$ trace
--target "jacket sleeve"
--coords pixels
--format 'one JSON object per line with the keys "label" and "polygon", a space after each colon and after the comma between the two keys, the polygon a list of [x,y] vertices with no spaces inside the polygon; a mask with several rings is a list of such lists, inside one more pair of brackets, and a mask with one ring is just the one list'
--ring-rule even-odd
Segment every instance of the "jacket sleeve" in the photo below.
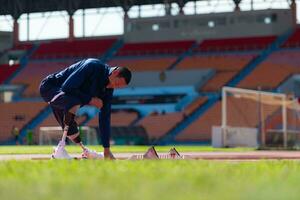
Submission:
{"label": "jacket sleeve", "polygon": [[111,117],[111,103],[113,94],[113,90],[111,89],[110,89],[102,100],[103,102],[103,107],[102,107],[100,112],[99,113],[99,125],[100,135],[102,142],[103,147],[105,148],[110,147],[110,141],[111,123],[110,121]]}
{"label": "jacket sleeve", "polygon": [[78,97],[83,105],[87,104],[90,102],[91,98],[91,96],[86,93],[85,92],[80,90],[80,87],[85,80],[89,78],[92,74],[94,70],[94,65],[90,63],[83,65],[74,71],[65,81],[62,85],[62,91],[68,94]]}

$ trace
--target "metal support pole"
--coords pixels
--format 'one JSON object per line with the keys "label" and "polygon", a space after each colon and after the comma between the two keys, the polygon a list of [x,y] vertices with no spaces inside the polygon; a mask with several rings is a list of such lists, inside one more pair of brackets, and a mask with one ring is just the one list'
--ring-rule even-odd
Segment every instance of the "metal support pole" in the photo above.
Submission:
{"label": "metal support pole", "polygon": [[226,105],[227,103],[226,88],[223,88],[222,91],[222,125],[221,129],[222,135],[222,142],[224,147],[226,147],[227,143],[226,140],[227,132],[226,127],[227,129],[227,110]]}
{"label": "metal support pole", "polygon": [[27,41],[31,40],[30,39],[30,16],[29,18],[30,14],[28,12],[27,14]]}
{"label": "metal support pole", "polygon": [[74,25],[73,14],[69,14],[69,40],[73,40],[74,38]]}
{"label": "metal support pole", "polygon": [[287,96],[283,97],[283,101],[282,110],[283,114],[282,112],[283,117],[282,115],[283,119],[283,136],[284,148],[287,148],[288,141],[286,140],[288,140],[287,127],[287,114],[286,101],[286,97]]}
{"label": "metal support pole", "polygon": [[85,9],[83,9],[82,16],[82,37],[85,37],[85,18],[86,12],[85,14]]}
{"label": "metal support pole", "polygon": [[18,18],[14,18],[13,27],[13,43],[15,47],[19,42],[19,27]]}

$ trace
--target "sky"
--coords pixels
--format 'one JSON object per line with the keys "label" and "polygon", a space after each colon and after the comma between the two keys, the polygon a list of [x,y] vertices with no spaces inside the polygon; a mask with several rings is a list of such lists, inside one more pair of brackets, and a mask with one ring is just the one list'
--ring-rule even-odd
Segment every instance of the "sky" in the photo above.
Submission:
{"label": "sky", "polygon": [[[18,21],[20,25],[19,39],[22,41],[31,40],[38,40],[60,38],[64,38],[68,37],[68,24],[69,18],[66,11],[61,12],[34,13],[29,15],[29,27],[29,34],[27,28],[27,14],[22,15]],[[99,9],[91,9],[85,10],[85,27],[84,36],[94,36],[117,35],[123,34],[123,19],[124,13],[120,7],[115,8]],[[210,0],[208,1],[196,1],[196,7],[194,2],[190,2],[185,5],[184,10],[185,14],[189,15],[205,13],[226,12],[230,12],[234,10],[235,4],[230,0]],[[252,10],[252,9],[257,10],[273,8],[288,8],[288,0],[244,0],[240,5],[241,11]],[[140,17],[163,16],[165,15],[164,5],[150,5],[141,7]],[[82,10],[78,10],[74,16],[74,31],[75,37],[83,37],[83,23]],[[11,16],[0,16],[0,31],[12,31],[13,23]],[[131,8],[128,14],[130,18],[134,18],[139,17],[139,8],[136,6]],[[178,14],[179,10],[177,4],[172,4],[171,14],[174,15]],[[300,12],[297,12],[297,18],[300,22]],[[300,10],[300,0],[297,6]],[[254,4],[250,3],[253,1]]]}

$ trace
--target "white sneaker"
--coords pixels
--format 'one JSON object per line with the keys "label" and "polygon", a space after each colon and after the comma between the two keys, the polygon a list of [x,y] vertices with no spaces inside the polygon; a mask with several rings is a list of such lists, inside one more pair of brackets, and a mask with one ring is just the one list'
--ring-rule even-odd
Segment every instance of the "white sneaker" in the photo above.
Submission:
{"label": "white sneaker", "polygon": [[82,154],[82,158],[85,159],[102,159],[104,158],[104,154],[103,153],[99,153],[93,150],[91,150],[87,148],[85,148]]}
{"label": "white sneaker", "polygon": [[65,143],[64,141],[60,141],[56,148],[54,148],[54,150],[51,156],[54,159],[72,159],[72,158],[67,152],[65,149]]}

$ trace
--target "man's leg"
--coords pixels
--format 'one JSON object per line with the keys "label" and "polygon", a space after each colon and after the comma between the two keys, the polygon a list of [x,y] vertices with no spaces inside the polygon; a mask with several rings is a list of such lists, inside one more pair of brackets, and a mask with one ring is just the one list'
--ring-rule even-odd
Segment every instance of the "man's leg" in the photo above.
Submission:
{"label": "man's leg", "polygon": [[[78,99],[68,95],[62,92],[60,92],[54,96],[49,103],[54,110],[61,110],[57,113],[56,118],[63,129],[63,134],[61,144],[65,144],[63,142],[67,137],[72,141],[77,144],[82,148],[83,152],[83,157],[90,158],[100,158],[104,157],[102,155],[95,152],[96,151],[91,151],[82,144],[81,139],[79,133],[78,126],[75,120],[75,114],[80,106],[80,102]],[[65,149],[61,150],[65,152]]]}
{"label": "man's leg", "polygon": [[65,112],[64,125],[65,123],[64,134],[65,132],[67,133],[67,137],[73,142],[80,146],[81,147],[83,151],[82,156],[82,158],[91,159],[102,159],[104,154],[98,153],[95,151],[91,150],[84,146],[81,140],[77,124],[75,120],[75,114],[71,113],[72,112],[67,112],[66,114]]}
{"label": "man's leg", "polygon": [[65,147],[65,142],[66,138],[70,139],[73,142],[81,147],[83,151],[82,156],[83,158],[92,159],[101,159],[103,158],[103,154],[90,150],[86,147],[83,144],[81,140],[78,128],[78,126],[75,120],[75,114],[70,112],[66,112],[66,113],[62,110],[52,108],[55,117],[63,129],[63,134],[62,139],[59,143],[54,152],[52,156],[54,158],[68,159],[71,158],[68,154],[64,147]]}
{"label": "man's leg", "polygon": [[78,126],[75,120],[75,114],[71,113],[72,112],[68,112],[64,114],[64,129],[63,138],[64,138],[68,137],[72,142],[80,146],[83,150],[85,149],[84,145],[83,145],[81,140],[80,135],[78,128]]}
{"label": "man's leg", "polygon": [[67,133],[65,130],[64,118],[65,118],[64,112],[62,109],[58,109],[51,106],[52,111],[55,118],[61,127],[63,131],[63,135],[62,138],[55,149],[54,150],[53,155],[52,153],[52,158],[59,159],[71,159],[71,158],[65,149]]}

